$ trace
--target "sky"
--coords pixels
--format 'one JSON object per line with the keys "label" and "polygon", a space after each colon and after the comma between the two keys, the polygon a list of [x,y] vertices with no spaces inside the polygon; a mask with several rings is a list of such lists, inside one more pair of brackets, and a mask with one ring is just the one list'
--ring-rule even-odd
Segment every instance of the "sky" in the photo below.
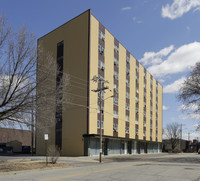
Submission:
{"label": "sky", "polygon": [[[35,34],[37,38],[42,36],[90,8],[93,14],[131,53],[163,86],[163,129],[168,124],[175,122],[183,125],[183,138],[188,140],[188,133],[190,133],[190,140],[200,136],[200,132],[195,131],[197,124],[199,123],[200,115],[188,112],[182,103],[177,101],[177,94],[180,87],[183,82],[189,74],[191,67],[200,60],[200,0],[111,0],[33,0],[0,0],[0,14],[6,15],[9,24],[13,26],[13,31],[18,31],[22,25],[26,25],[27,29]],[[191,111],[195,105],[192,105],[190,108]]]}

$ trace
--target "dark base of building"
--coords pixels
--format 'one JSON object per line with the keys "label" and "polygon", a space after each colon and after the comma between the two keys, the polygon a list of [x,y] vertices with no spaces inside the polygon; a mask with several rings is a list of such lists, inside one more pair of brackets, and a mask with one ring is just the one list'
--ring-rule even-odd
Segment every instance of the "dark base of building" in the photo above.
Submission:
{"label": "dark base of building", "polygon": [[[107,136],[103,136],[102,143],[102,149],[103,155],[126,154],[134,154],[153,153],[161,153],[162,151],[162,143],[160,142],[146,141],[145,140],[131,139],[115,137]],[[86,156],[90,156],[99,155],[100,146],[99,135],[91,134],[93,135],[84,135],[84,155]]]}

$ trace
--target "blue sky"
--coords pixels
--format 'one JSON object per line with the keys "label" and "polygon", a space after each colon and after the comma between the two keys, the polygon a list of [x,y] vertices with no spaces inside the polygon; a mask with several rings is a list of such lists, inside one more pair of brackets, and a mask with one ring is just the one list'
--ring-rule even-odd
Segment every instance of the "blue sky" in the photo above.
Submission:
{"label": "blue sky", "polygon": [[196,62],[200,61],[200,0],[111,0],[33,0],[1,0],[0,14],[6,14],[9,24],[12,24],[14,30],[18,30],[24,23],[28,29],[34,33],[38,39],[40,37],[88,9],[92,8],[92,13],[143,65],[152,73],[163,86],[164,93],[163,94],[163,124],[164,128],[167,123],[176,122],[183,124],[183,136],[186,140],[189,132],[191,138],[200,137],[200,133],[194,131],[200,117],[198,114],[187,114],[181,111],[182,103],[178,102],[176,98],[177,92],[181,84],[188,75],[191,66],[195,65]]}

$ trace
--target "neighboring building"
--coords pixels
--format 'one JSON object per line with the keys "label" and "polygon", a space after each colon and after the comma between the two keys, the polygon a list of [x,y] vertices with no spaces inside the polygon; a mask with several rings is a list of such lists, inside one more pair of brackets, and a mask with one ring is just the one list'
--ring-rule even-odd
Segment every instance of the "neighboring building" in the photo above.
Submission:
{"label": "neighboring building", "polygon": [[12,147],[12,151],[15,153],[21,153],[22,151],[22,143],[16,140],[12,141],[11,141],[6,144],[7,147]]}
{"label": "neighboring building", "polygon": [[4,148],[8,147],[12,147],[13,152],[21,152],[24,145],[25,146],[31,147],[31,141],[32,137],[31,132],[30,130],[14,129],[10,128],[0,128],[0,147]]}
{"label": "neighboring building", "polygon": [[189,146],[189,152],[198,152],[198,151],[200,148],[200,142],[198,140],[194,139],[193,141],[190,141]]}
{"label": "neighboring building", "polygon": [[[162,87],[155,79],[106,28],[91,14],[91,10],[88,10],[42,37],[38,40],[38,44],[41,44],[46,52],[51,52],[55,58],[55,60],[62,71],[70,75],[70,81],[69,96],[71,96],[71,102],[67,108],[63,108],[63,111],[56,114],[56,108],[52,112],[56,119],[55,123],[49,130],[49,136],[48,145],[53,144],[57,145],[61,150],[62,155],[99,155],[99,132],[100,118],[98,109],[98,93],[91,91],[97,89],[99,85],[91,80],[94,76],[98,76],[109,82],[108,86],[111,91],[105,89],[105,94],[103,104],[104,109],[102,122],[103,132],[103,151],[104,155],[111,154],[155,153],[161,152],[162,136]],[[43,136],[36,135],[36,154],[45,154],[45,144]],[[37,112],[37,122],[41,125],[43,120]],[[38,56],[38,67],[45,66],[40,64],[41,58],[42,57]],[[52,88],[56,86],[56,77],[52,82]],[[38,86],[37,91],[42,91],[42,87]],[[115,98],[107,98],[114,94]]]}

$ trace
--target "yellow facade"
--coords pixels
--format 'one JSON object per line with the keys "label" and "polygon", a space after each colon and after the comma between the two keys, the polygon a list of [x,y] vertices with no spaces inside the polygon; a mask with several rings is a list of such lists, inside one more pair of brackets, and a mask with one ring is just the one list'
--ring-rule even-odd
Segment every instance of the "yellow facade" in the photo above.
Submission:
{"label": "yellow facade", "polygon": [[[80,83],[86,83],[78,80],[77,77],[87,81],[88,67],[88,33],[89,13],[88,11],[77,17],[53,31],[38,40],[38,44],[42,45],[46,53],[51,53],[55,60],[56,59],[57,53],[57,44],[62,41],[64,42],[64,53],[63,72],[70,74],[70,83],[68,91],[70,98],[71,105],[69,102],[68,107],[63,109],[62,134],[62,154],[69,155],[84,155],[84,144],[82,134],[86,133],[87,129],[87,109],[82,107],[75,106],[74,104],[87,105],[87,99],[79,99],[81,98],[72,95],[78,95],[83,97],[87,97],[87,85],[80,87]],[[45,154],[45,145],[44,141],[43,136],[37,134],[36,150],[37,154]],[[55,125],[49,128],[49,138],[48,145],[55,144]],[[49,115],[49,119],[55,118],[55,111],[52,110],[52,115]],[[56,84],[56,78],[51,81],[53,86],[57,85]],[[37,122],[40,123],[44,120],[38,116]],[[38,66],[40,66],[40,57],[38,57]],[[37,91],[42,91],[42,88],[38,87]]]}
{"label": "yellow facade", "polygon": [[[109,83],[108,85],[110,90],[113,90],[114,86],[113,85],[113,72],[114,66],[113,62],[114,58],[114,54],[109,52],[112,52],[112,48],[114,44],[114,39],[112,35],[106,30],[105,31],[105,47],[111,47],[105,49],[105,81],[106,79]],[[113,134],[113,100],[112,98],[108,98],[109,97],[113,95],[113,92],[108,90],[107,89],[105,96],[103,97],[107,98],[104,102],[104,111],[105,109],[104,118],[104,134],[110,136],[114,135]],[[109,60],[111,61],[106,61]]]}
{"label": "yellow facade", "polygon": [[[62,155],[92,155],[91,143],[96,140],[95,144],[97,144],[98,134],[97,122],[98,118],[98,93],[93,91],[98,88],[97,82],[92,81],[93,76],[98,76],[99,50],[98,52],[99,38],[99,29],[100,23],[94,16],[90,14],[90,9],[82,14],[38,40],[43,42],[45,49],[52,52],[55,58],[56,56],[56,44],[61,41],[64,41],[64,72],[69,74],[71,83],[69,91],[75,95],[79,95],[87,99],[80,99],[75,96],[70,100],[75,104],[63,109],[62,140]],[[136,60],[133,55],[130,54],[130,88],[129,131],[129,135],[125,134],[126,120],[126,74],[126,63],[127,51],[124,46],[120,43],[119,44],[118,89],[118,136],[113,136],[113,129],[114,105],[112,95],[114,95],[114,47],[115,37],[105,28],[104,51],[104,63],[105,67],[104,72],[104,79],[110,82],[104,86],[109,86],[109,90],[105,90],[104,99],[104,125],[103,140],[108,143],[104,144],[109,147],[111,144],[108,139],[118,140],[120,145],[123,138],[123,142],[134,142],[135,148],[136,146],[136,141],[144,140],[144,127],[143,123],[144,113],[144,67],[139,63],[139,104],[138,139],[136,139]],[[153,143],[162,142],[162,87],[158,82],[158,138],[156,142],[156,81],[153,77],[153,97],[152,138],[150,140],[150,98],[151,76],[147,70],[146,73],[146,136],[145,140]],[[43,149],[40,145],[44,142],[38,138],[38,154],[42,154]],[[87,82],[86,86],[82,86],[75,84],[81,81],[80,80]],[[55,127],[51,129],[52,137],[55,137],[54,131]],[[120,153],[127,153],[126,152],[120,150]],[[52,138],[52,142],[55,142],[55,138]],[[122,148],[126,149],[127,144]],[[75,105],[82,105],[79,107]]]}

